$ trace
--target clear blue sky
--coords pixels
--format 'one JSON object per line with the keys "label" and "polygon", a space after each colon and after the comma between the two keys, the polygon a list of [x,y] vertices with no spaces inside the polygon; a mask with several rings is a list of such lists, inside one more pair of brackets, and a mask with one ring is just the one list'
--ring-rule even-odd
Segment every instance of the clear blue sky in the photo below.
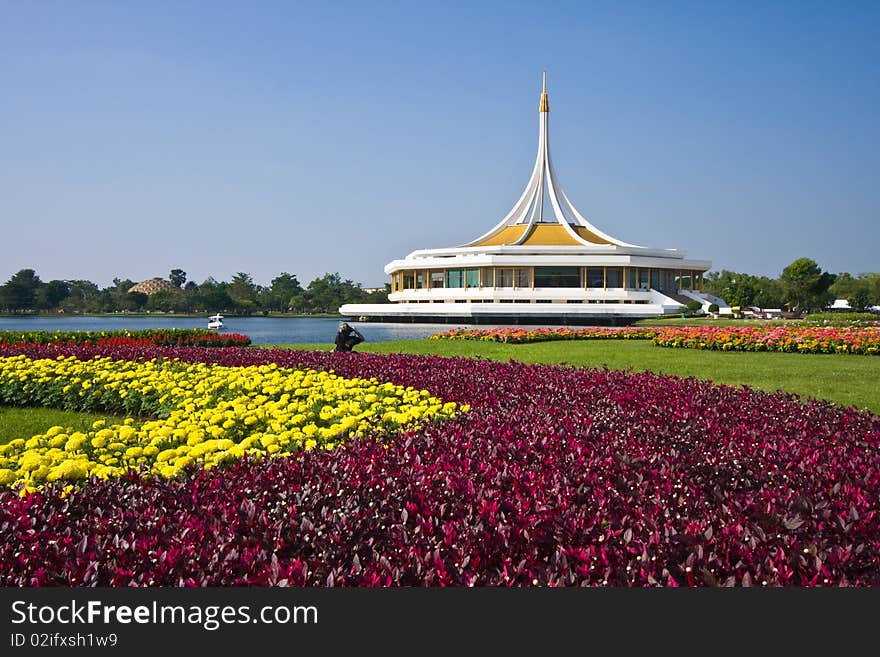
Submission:
{"label": "clear blue sky", "polygon": [[466,243],[495,224],[517,199],[530,173],[536,147],[541,70],[548,70],[554,163],[571,200],[598,227],[624,240],[658,248],[678,248],[721,268],[774,276],[797,257],[812,257],[828,271],[880,272],[880,3],[776,2],[514,2],[484,3],[84,1],[0,1],[0,283],[21,268],[34,267],[43,280],[84,277],[106,286],[116,276],[138,280],[183,268],[197,282],[248,271],[262,285],[284,270],[305,282],[334,270],[368,287],[385,283],[384,264],[417,249]]}

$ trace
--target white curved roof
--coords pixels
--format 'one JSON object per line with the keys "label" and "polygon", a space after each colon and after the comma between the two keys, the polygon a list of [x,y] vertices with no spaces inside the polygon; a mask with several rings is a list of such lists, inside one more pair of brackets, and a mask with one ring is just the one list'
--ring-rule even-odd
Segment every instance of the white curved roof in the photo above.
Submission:
{"label": "white curved roof", "polygon": [[[504,245],[514,245],[589,246],[604,245],[641,248],[618,239],[604,232],[584,218],[569,199],[558,180],[551,158],[549,144],[549,100],[546,88],[546,73],[544,73],[543,86],[539,108],[539,135],[537,156],[533,170],[525,189],[508,214],[490,230],[464,246],[469,247]],[[545,215],[545,189],[551,206]]]}

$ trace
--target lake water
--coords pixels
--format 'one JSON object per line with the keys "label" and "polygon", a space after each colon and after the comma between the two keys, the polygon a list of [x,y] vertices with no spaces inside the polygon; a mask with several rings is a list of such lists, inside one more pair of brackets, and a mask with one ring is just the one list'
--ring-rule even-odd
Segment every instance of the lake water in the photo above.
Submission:
{"label": "lake water", "polygon": [[[45,330],[52,331],[85,331],[187,328],[207,328],[207,318],[163,316],[69,316],[63,317],[29,316],[25,317],[0,317],[0,330],[27,331]],[[224,317],[224,333],[239,333],[249,336],[253,344],[315,343],[328,344],[333,342],[340,320],[331,318],[292,318],[238,317]],[[406,339],[424,338],[436,333],[468,325],[462,324],[374,323],[353,323],[364,335],[368,342],[379,342]],[[494,327],[481,325],[482,329]]]}

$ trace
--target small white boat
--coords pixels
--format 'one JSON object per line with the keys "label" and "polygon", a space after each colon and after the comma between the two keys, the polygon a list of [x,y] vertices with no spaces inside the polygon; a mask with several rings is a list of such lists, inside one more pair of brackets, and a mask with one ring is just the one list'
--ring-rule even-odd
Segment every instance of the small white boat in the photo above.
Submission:
{"label": "small white boat", "polygon": [[223,316],[219,314],[216,314],[209,317],[208,325],[208,329],[220,329],[224,327],[223,321]]}

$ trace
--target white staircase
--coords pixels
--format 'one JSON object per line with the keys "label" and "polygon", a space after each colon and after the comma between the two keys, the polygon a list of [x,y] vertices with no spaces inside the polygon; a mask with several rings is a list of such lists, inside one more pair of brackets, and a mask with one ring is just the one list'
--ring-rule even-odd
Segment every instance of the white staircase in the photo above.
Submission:
{"label": "white staircase", "polygon": [[725,300],[721,298],[703,291],[685,290],[680,290],[679,293],[702,304],[702,310],[707,313],[710,305],[714,303],[718,306],[720,314],[732,314],[732,310],[730,306]]}

